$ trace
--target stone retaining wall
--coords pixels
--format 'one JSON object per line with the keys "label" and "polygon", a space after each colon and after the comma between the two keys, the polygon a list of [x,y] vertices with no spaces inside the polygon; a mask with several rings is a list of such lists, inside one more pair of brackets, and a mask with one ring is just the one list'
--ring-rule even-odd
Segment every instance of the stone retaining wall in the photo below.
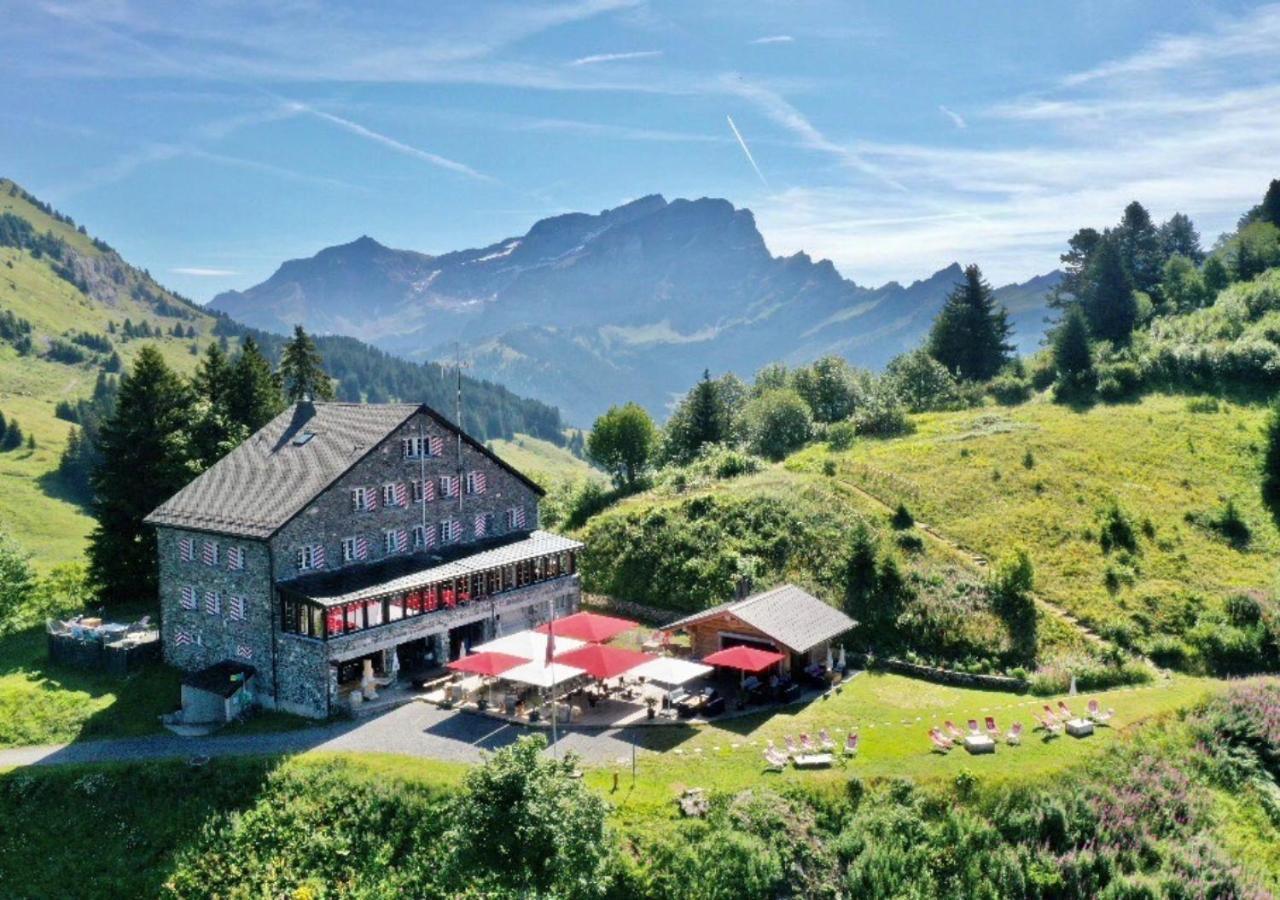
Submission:
{"label": "stone retaining wall", "polygon": [[[872,667],[885,669],[897,673],[937,683],[955,686],[1023,693],[1029,690],[1029,683],[1023,680],[1007,676],[983,674],[975,674],[911,663],[893,658],[874,658]],[[867,659],[864,654],[848,653],[847,660],[850,664],[859,667],[866,667]]]}

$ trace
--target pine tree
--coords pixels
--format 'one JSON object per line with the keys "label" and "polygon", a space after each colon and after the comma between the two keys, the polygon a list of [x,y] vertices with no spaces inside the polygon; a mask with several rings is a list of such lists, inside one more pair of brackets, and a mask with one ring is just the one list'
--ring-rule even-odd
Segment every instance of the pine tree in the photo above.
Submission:
{"label": "pine tree", "polygon": [[1068,251],[1060,256],[1060,260],[1063,264],[1063,277],[1050,293],[1048,304],[1054,308],[1064,309],[1071,304],[1079,301],[1083,297],[1085,280],[1091,254],[1101,239],[1101,234],[1093,228],[1081,228],[1068,241]]}
{"label": "pine tree", "polygon": [[335,394],[331,380],[324,370],[322,357],[313,340],[305,332],[301,325],[297,325],[292,339],[285,344],[281,357],[280,376],[286,397],[291,403],[305,399],[331,400]]}
{"label": "pine tree", "polygon": [[1092,255],[1083,302],[1083,310],[1091,334],[1101,339],[1122,343],[1127,341],[1137,322],[1138,307],[1131,282],[1116,240],[1108,231],[1103,237]]}
{"label": "pine tree", "polygon": [[10,451],[21,447],[24,439],[24,435],[20,426],[16,419],[11,418],[8,422],[2,438],[0,441],[0,449],[6,451]]}
{"label": "pine tree", "polygon": [[272,373],[270,364],[252,337],[246,337],[243,341],[241,350],[231,367],[228,378],[226,402],[227,414],[230,420],[241,425],[250,433],[255,432],[281,411],[283,404],[279,379]]}
{"label": "pine tree", "polygon": [[678,405],[667,425],[663,452],[668,459],[677,462],[687,462],[695,457],[705,444],[729,441],[731,434],[729,417],[719,383],[711,379],[709,371],[704,370],[703,377]]}
{"label": "pine tree", "polygon": [[928,343],[929,353],[950,371],[962,379],[985,381],[995,376],[1007,361],[1013,348],[1008,342],[1012,329],[1005,309],[997,304],[990,286],[985,281],[977,264],[965,268],[965,280],[950,293],[933,324]]}
{"label": "pine tree", "polygon": [[1181,213],[1176,213],[1159,228],[1160,252],[1165,262],[1176,255],[1180,255],[1199,265],[1204,262],[1205,254],[1200,243],[1200,237],[1189,217]]}
{"label": "pine tree", "polygon": [[1163,261],[1160,251],[1160,243],[1157,230],[1147,210],[1138,201],[1133,201],[1125,208],[1121,223],[1112,233],[1121,259],[1135,289],[1151,293],[1158,284]]}
{"label": "pine tree", "polygon": [[1080,307],[1076,306],[1070,309],[1053,336],[1053,358],[1059,384],[1067,391],[1083,388],[1090,382],[1093,368],[1086,321]]}
{"label": "pine tree", "polygon": [[1259,216],[1260,220],[1280,227],[1280,179],[1273,179],[1270,183],[1267,191],[1259,208]]}
{"label": "pine tree", "polygon": [[155,531],[142,523],[146,515],[185,485],[193,473],[188,436],[191,424],[192,392],[186,383],[167,366],[157,348],[146,345],[139,354],[130,373],[122,379],[114,411],[102,425],[97,444],[102,460],[91,477],[95,496],[93,507],[97,521],[88,550],[90,575],[104,604],[155,597],[157,572]]}
{"label": "pine tree", "polygon": [[193,453],[201,468],[208,468],[248,436],[248,429],[232,417],[229,403],[232,369],[221,347],[215,342],[210,344],[193,377],[192,386],[199,402],[192,434]]}
{"label": "pine tree", "polygon": [[1267,427],[1267,440],[1262,470],[1261,491],[1263,502],[1276,521],[1280,524],[1280,401],[1272,407]]}

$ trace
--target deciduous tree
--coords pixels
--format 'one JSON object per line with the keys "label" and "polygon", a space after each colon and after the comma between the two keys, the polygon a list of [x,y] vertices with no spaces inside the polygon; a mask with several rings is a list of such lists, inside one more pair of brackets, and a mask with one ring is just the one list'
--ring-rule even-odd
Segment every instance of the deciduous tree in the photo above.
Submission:
{"label": "deciduous tree", "polygon": [[614,406],[596,420],[586,442],[587,456],[610,473],[618,487],[634,488],[648,469],[657,443],[657,430],[647,411],[636,403],[628,403],[622,406]]}

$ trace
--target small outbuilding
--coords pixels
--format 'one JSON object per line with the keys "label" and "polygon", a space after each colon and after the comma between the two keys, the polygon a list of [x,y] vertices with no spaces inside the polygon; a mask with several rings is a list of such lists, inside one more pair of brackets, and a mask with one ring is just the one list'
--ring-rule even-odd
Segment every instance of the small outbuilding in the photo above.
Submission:
{"label": "small outbuilding", "polygon": [[184,676],[181,687],[182,712],[181,725],[221,725],[235,720],[252,706],[256,671],[253,666],[239,662],[225,660]]}
{"label": "small outbuilding", "polygon": [[666,625],[666,631],[683,631],[689,635],[693,657],[702,659],[727,648],[745,646],[784,654],[781,669],[796,672],[824,661],[833,641],[855,627],[857,623],[843,612],[794,585],[785,584],[767,591],[719,605]]}

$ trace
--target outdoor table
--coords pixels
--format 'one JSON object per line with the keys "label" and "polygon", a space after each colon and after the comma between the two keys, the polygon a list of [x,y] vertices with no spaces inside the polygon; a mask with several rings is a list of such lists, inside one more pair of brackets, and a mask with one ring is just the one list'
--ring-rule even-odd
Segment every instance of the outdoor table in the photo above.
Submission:
{"label": "outdoor table", "polygon": [[996,746],[994,739],[987,735],[971,735],[964,737],[963,741],[965,748],[969,753],[974,755],[995,752]]}
{"label": "outdoor table", "polygon": [[1094,723],[1087,719],[1077,718],[1067,722],[1065,727],[1068,734],[1074,737],[1081,738],[1094,734]]}
{"label": "outdoor table", "polygon": [[830,767],[834,762],[834,758],[833,754],[827,753],[814,753],[797,755],[793,757],[793,763],[796,768],[809,768]]}

